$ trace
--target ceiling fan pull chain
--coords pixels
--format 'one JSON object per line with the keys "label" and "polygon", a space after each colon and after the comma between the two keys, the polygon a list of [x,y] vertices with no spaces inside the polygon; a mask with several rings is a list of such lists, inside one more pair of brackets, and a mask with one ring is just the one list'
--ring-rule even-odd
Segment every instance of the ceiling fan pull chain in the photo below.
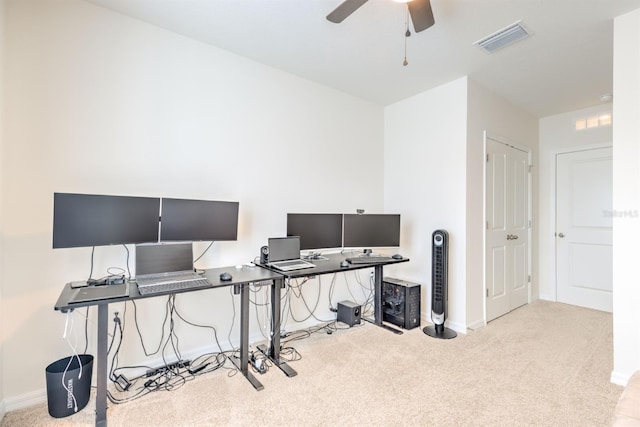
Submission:
{"label": "ceiling fan pull chain", "polygon": [[406,52],[407,54],[407,38],[411,36],[411,33],[409,29],[409,10],[407,6],[407,11],[405,23],[405,29],[406,27],[404,42],[404,57],[403,66],[407,66],[408,64],[407,57]]}

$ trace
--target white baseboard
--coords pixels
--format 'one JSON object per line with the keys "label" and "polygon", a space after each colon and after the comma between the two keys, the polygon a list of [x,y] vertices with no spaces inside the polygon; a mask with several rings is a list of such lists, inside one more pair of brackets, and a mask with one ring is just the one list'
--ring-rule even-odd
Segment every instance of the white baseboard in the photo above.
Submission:
{"label": "white baseboard", "polygon": [[611,383],[623,386],[623,387],[626,386],[631,376],[632,375],[624,374],[614,371],[612,371],[610,378]]}
{"label": "white baseboard", "polygon": [[557,302],[555,295],[547,294],[540,294],[538,299],[548,301]]}
{"label": "white baseboard", "polygon": [[30,392],[20,395],[6,398],[4,402],[5,408],[6,413],[40,404],[46,402],[47,398],[45,389]]}
{"label": "white baseboard", "polygon": [[[182,359],[185,360],[190,361],[204,354],[215,353],[219,352],[220,350],[217,345],[209,345],[190,349],[189,350],[181,353]],[[177,362],[177,357],[171,357],[163,358],[160,356],[153,359],[147,359],[139,363],[142,365],[152,367],[160,367],[165,365],[165,361],[168,364]],[[264,338],[260,332],[255,333],[250,335],[249,339],[250,347],[258,343],[264,342]],[[130,370],[127,375],[131,374],[132,377],[141,376],[146,374],[147,368],[142,368],[135,370]],[[231,346],[227,341],[226,344],[221,342],[222,351],[228,351],[232,350]]]}
{"label": "white baseboard", "polygon": [[471,323],[468,325],[468,329],[473,330],[481,329],[482,328],[486,326],[486,322],[482,319]]}
{"label": "white baseboard", "polygon": [[[42,389],[20,395],[8,397],[0,402],[0,421],[6,413],[22,409],[47,402],[47,396],[46,389]],[[217,346],[210,345],[192,349],[186,352],[182,352],[182,356],[184,360],[191,360],[203,354],[220,351]],[[153,359],[148,359],[142,362],[145,366],[158,367],[163,366],[165,362],[160,356]],[[253,344],[265,341],[263,335],[258,331],[250,336],[249,342]],[[126,375],[136,376],[146,374],[146,368],[141,368],[137,370],[132,370]],[[225,346],[222,342],[222,351],[227,351],[232,349],[228,341]],[[176,362],[176,357],[166,359],[166,363],[171,363]],[[95,387],[96,380],[93,377],[92,382]]]}
{"label": "white baseboard", "polygon": [[445,321],[445,326],[455,331],[460,334],[467,334],[467,329],[466,325],[460,324],[455,322]]}

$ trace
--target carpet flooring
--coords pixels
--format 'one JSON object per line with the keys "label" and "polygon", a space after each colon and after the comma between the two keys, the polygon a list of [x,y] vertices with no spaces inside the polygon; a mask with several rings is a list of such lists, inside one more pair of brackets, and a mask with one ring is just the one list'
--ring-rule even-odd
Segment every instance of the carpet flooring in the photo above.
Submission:
{"label": "carpet flooring", "polygon": [[[615,404],[623,388],[610,383],[612,364],[612,314],[552,302],[536,301],[491,322],[488,326],[450,340],[429,338],[419,327],[397,335],[368,323],[329,334],[321,332],[291,343],[303,358],[290,363],[299,375],[289,378],[273,365],[264,375],[255,374],[265,387],[257,392],[243,376],[226,369],[200,376],[172,391],[158,391],[136,400],[118,405],[108,404],[108,426],[356,426],[610,426]],[[92,426],[96,420],[93,397],[83,410],[69,417],[57,419],[48,416],[46,403],[5,414],[0,427],[31,426]]]}

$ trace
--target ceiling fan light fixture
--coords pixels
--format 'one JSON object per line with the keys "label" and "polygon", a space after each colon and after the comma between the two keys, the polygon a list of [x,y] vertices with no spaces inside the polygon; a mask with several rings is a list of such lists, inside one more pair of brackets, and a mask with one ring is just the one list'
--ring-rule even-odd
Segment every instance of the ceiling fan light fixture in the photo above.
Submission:
{"label": "ceiling fan light fixture", "polygon": [[516,42],[529,37],[532,33],[525,28],[520,21],[518,21],[482,39],[475,42],[474,44],[478,46],[487,53],[491,53],[508,46]]}
{"label": "ceiling fan light fixture", "polygon": [[[416,33],[420,32],[434,25],[435,21],[431,5],[429,0],[394,0],[406,4]],[[365,4],[368,0],[343,0],[342,3],[326,16],[327,20],[334,23],[340,23],[348,17],[360,7]]]}

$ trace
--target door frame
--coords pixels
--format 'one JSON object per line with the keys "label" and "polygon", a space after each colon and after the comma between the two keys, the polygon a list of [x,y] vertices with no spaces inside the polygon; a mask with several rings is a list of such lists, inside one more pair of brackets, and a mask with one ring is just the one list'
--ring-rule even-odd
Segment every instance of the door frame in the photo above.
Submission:
{"label": "door frame", "polygon": [[488,154],[487,145],[487,140],[490,139],[499,143],[526,153],[529,166],[528,181],[527,186],[528,190],[528,239],[527,274],[529,279],[527,293],[528,293],[527,304],[530,304],[532,300],[532,270],[533,226],[532,216],[533,212],[533,174],[534,168],[532,162],[533,155],[531,147],[517,144],[484,129],[483,134],[483,210],[482,235],[483,249],[482,260],[483,264],[482,269],[482,277],[483,313],[484,325],[487,325],[487,302],[486,293],[487,285],[486,281],[487,269],[486,248],[487,250],[487,191],[487,158]]}
{"label": "door frame", "polygon": [[552,226],[553,236],[553,249],[552,247],[553,261],[551,264],[553,269],[551,277],[552,283],[552,289],[554,301],[558,302],[557,263],[557,246],[556,242],[557,226],[557,199],[558,193],[557,186],[558,176],[557,178],[558,155],[599,149],[613,147],[612,141],[607,143],[602,143],[582,145],[557,149],[552,151],[550,154],[552,156],[551,163],[553,166],[553,178],[550,205],[549,213],[550,217],[549,219]]}

